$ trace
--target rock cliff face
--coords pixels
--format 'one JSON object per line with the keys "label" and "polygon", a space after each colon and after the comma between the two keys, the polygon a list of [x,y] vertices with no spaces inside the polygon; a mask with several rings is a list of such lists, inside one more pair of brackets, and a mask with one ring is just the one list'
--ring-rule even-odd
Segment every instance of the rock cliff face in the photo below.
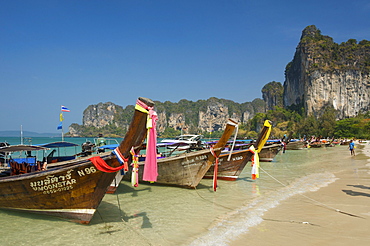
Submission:
{"label": "rock cliff face", "polygon": [[[106,102],[108,103],[99,103],[95,105],[91,105],[87,108],[84,110],[83,117],[83,125],[88,127],[91,126],[98,128],[101,128],[110,124],[114,122],[115,116],[117,114],[118,108],[122,111],[122,107],[110,102]],[[117,123],[116,126],[118,126]]]}
{"label": "rock cliff face", "polygon": [[370,97],[370,79],[369,74],[362,74],[361,72],[354,70],[349,70],[339,73],[325,73],[318,71],[313,72],[310,78],[314,86],[306,87],[306,98],[305,105],[307,112],[317,115],[317,112],[326,106],[331,105],[337,110],[337,118],[342,119],[348,117],[353,117],[360,113],[362,113],[369,110]]}
{"label": "rock cliff face", "polygon": [[312,114],[316,117],[320,115],[325,107],[332,105],[337,112],[337,118],[342,119],[346,117],[352,117],[370,109],[370,42],[365,40],[358,43],[356,40],[351,39],[346,42],[339,45],[333,42],[332,38],[321,35],[321,32],[314,26],[309,26],[303,30],[300,42],[296,50],[293,61],[287,65],[285,73],[286,76],[284,84],[284,106],[286,107],[294,104],[299,105],[303,105],[308,115]]}
{"label": "rock cliff face", "polygon": [[[157,103],[158,108],[157,111],[159,120],[157,124],[157,129],[159,133],[163,132],[168,127],[177,130],[183,130],[183,133],[212,132],[217,131],[222,131],[225,127],[228,119],[231,118],[241,123],[245,123],[252,118],[257,113],[265,112],[265,103],[260,99],[256,99],[252,102],[241,104],[226,100],[214,98],[211,98],[205,101],[200,100],[189,105],[189,101],[182,100],[178,103],[176,103],[170,108],[162,107],[161,103]],[[173,108],[182,108],[181,112],[173,112]]]}
{"label": "rock cliff face", "polygon": [[272,81],[264,86],[262,89],[262,97],[266,104],[266,111],[269,110],[273,110],[275,106],[283,107],[283,93],[284,89],[281,83],[279,82]]}
{"label": "rock cliff face", "polygon": [[[181,130],[185,133],[195,133],[219,131],[224,129],[229,118],[232,118],[238,122],[245,123],[257,113],[264,112],[265,107],[264,102],[260,99],[256,99],[252,102],[241,104],[222,99],[212,98],[205,101],[201,100],[194,102],[182,100],[178,103],[167,103],[156,102],[156,111],[158,115],[157,129],[158,133],[164,132],[166,128],[171,128],[177,130]],[[72,124],[69,129],[71,136],[79,136],[83,128],[94,127],[99,129],[113,125],[120,128],[127,129],[130,123],[130,120],[125,121],[121,119],[129,119],[128,112],[132,112],[133,106],[129,106],[124,109],[116,104],[109,102],[107,103],[99,103],[95,105],[91,105],[86,108],[83,114],[83,126]],[[128,107],[131,109],[127,110]]]}

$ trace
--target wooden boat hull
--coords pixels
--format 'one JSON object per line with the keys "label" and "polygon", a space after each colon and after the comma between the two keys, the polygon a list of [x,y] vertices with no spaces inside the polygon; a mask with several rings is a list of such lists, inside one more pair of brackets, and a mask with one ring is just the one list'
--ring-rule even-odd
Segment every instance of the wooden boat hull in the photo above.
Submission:
{"label": "wooden boat hull", "polygon": [[70,165],[60,168],[54,168],[41,172],[5,177],[0,180],[0,208],[5,209],[11,209],[52,215],[69,219],[73,221],[85,224],[89,223],[105,194],[107,188],[115,176],[115,173],[107,173],[99,171],[90,161],[86,160],[76,164]]}
{"label": "wooden boat hull", "polygon": [[321,143],[311,143],[309,144],[310,148],[321,148],[323,144]]}
{"label": "wooden boat hull", "polygon": [[[188,188],[195,188],[199,183],[205,174],[212,164],[214,160],[213,156],[209,149],[197,151],[195,152],[185,153],[179,156],[169,157],[158,159],[157,162],[158,174],[156,183],[161,184],[177,186],[182,186]],[[139,166],[139,180],[143,182],[142,175],[143,175],[144,163],[140,161]]]}
{"label": "wooden boat hull", "polygon": [[[230,181],[234,181],[237,180],[240,174],[243,170],[247,163],[250,161],[253,154],[247,149],[243,150],[239,150],[232,152],[231,156],[229,161],[229,153],[221,154],[219,157],[219,162],[217,175],[217,179]],[[212,165],[205,175],[204,178],[208,178],[209,179],[213,178],[214,174],[214,165]]]}
{"label": "wooden boat hull", "polygon": [[[88,157],[49,165],[48,170],[31,172],[19,175],[4,177],[0,179],[0,208],[5,209],[20,210],[30,212],[52,215],[69,219],[73,221],[85,224],[89,223],[106,192],[115,177],[120,164],[115,155],[109,154],[93,157],[95,164]],[[146,128],[148,112],[145,107],[149,108],[154,106],[153,100],[143,98],[139,98],[137,102],[137,108],[134,113],[130,126],[123,140],[117,149],[125,159],[131,156],[130,151],[132,147],[140,147],[147,133],[147,128]]]}
{"label": "wooden boat hull", "polygon": [[283,147],[279,144],[274,144],[270,145],[266,145],[262,148],[260,153],[259,154],[259,160],[262,162],[271,162],[279,152],[282,148]]}
{"label": "wooden boat hull", "polygon": [[[219,160],[219,164],[218,168],[217,179],[231,181],[235,181],[243,170],[244,168],[251,159],[253,154],[247,149],[243,150],[234,151],[231,156],[230,161],[228,160],[229,154],[227,153],[220,155]],[[280,150],[282,146],[277,145],[271,146],[266,146],[262,147],[261,151],[259,154],[259,160],[267,162],[272,161]],[[204,178],[213,178],[214,172],[214,166],[213,164],[206,174]]]}
{"label": "wooden boat hull", "polygon": [[296,141],[292,142],[289,142],[286,146],[286,150],[299,150],[304,149],[306,144],[304,143],[306,142],[300,141]]}
{"label": "wooden boat hull", "polygon": [[123,178],[125,174],[121,171],[117,172],[115,177],[108,188],[106,193],[109,194],[114,194],[118,188],[119,185]]}
{"label": "wooden boat hull", "polygon": [[[219,157],[219,164],[217,170],[217,179],[225,180],[230,181],[235,181],[239,176],[248,162],[252,159],[253,153],[248,149],[233,150],[230,157],[230,152],[221,154]],[[271,129],[271,125],[270,121],[266,121],[262,129],[258,139],[253,145],[255,147],[255,151],[261,153],[261,151],[264,147],[267,140],[270,134]],[[206,174],[204,178],[214,178],[214,165],[212,165]]]}
{"label": "wooden boat hull", "polygon": [[[157,159],[157,170],[158,174],[156,183],[161,184],[185,187],[186,188],[196,188],[196,187],[202,179],[215,160],[215,156],[212,154],[210,149],[205,149],[188,153],[184,153],[178,156],[168,157]],[[220,139],[213,148],[216,156],[220,155],[221,151],[224,147],[232,134],[237,123],[229,119],[224,132]],[[143,182],[143,176],[144,162],[139,162],[139,180]],[[131,179],[130,175],[125,175],[124,179]],[[130,174],[132,171],[132,167],[130,167]]]}

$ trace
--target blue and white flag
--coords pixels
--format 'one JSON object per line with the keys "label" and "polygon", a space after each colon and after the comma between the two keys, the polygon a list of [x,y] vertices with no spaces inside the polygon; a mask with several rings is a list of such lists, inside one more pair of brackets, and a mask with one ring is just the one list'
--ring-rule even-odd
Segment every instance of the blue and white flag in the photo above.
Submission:
{"label": "blue and white flag", "polygon": [[66,107],[62,105],[61,107],[61,111],[64,112],[70,112],[70,110]]}

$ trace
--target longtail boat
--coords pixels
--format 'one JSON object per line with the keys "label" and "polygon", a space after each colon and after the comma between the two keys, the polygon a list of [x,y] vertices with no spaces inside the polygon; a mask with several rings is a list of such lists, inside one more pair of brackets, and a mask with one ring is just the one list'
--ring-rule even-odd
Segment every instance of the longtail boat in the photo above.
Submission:
{"label": "longtail boat", "polygon": [[299,140],[293,139],[288,142],[286,146],[286,150],[301,150],[305,148],[306,144],[307,143],[301,140]]}
{"label": "longtail boat", "polygon": [[[89,157],[57,163],[56,167],[51,167],[44,171],[38,171],[5,177],[0,178],[0,208],[25,211],[56,216],[68,219],[83,224],[88,224],[92,218],[95,212],[116,174],[117,170],[123,168],[119,159],[121,157],[127,161],[131,155],[130,151],[133,147],[141,145],[145,138],[147,133],[147,125],[148,110],[154,106],[153,101],[149,99],[140,97],[137,102],[131,124],[123,140],[115,151],[119,156],[112,154],[101,155],[87,159]],[[4,148],[0,148],[0,152],[4,152]]]}
{"label": "longtail boat", "polygon": [[[213,147],[213,149],[207,149],[199,150],[174,156],[166,157],[157,159],[158,174],[156,183],[161,184],[177,186],[188,188],[195,188],[220,154],[237,125],[235,121],[229,119],[223,134],[217,143]],[[144,162],[139,162],[139,168],[138,175],[140,181],[143,181],[142,174]],[[129,179],[126,174],[124,179]]]}
{"label": "longtail boat", "polygon": [[260,162],[269,162],[273,161],[273,160],[278,153],[280,152],[283,147],[281,144],[271,144],[267,145],[264,145],[259,154],[259,158]]}
{"label": "longtail boat", "polygon": [[[222,153],[219,157],[219,161],[217,173],[217,179],[231,181],[237,180],[247,163],[252,159],[253,153],[250,149],[241,149],[237,150],[232,150],[227,153]],[[258,154],[260,153],[269,137],[271,130],[271,121],[266,120],[263,127],[257,140],[253,145]],[[214,165],[212,165],[203,178],[213,178],[214,174]]]}

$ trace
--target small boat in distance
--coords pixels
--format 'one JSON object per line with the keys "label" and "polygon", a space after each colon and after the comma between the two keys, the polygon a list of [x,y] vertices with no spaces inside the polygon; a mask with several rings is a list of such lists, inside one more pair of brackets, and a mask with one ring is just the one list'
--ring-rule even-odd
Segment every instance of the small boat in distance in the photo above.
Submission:
{"label": "small boat in distance", "polygon": [[286,148],[286,150],[301,150],[305,148],[306,144],[306,142],[302,140],[296,139],[290,139],[288,143],[287,141]]}
{"label": "small boat in distance", "polygon": [[[5,209],[16,210],[51,215],[60,217],[84,224],[88,224],[92,218],[96,210],[113,180],[117,171],[124,167],[119,163],[116,154],[106,154],[93,157],[88,160],[88,157],[55,163],[56,165],[46,170],[37,170],[32,172],[0,178],[0,208]],[[147,120],[150,107],[154,107],[154,102],[146,98],[139,98],[135,110],[131,123],[125,137],[120,144],[117,150],[123,158],[129,159],[131,149],[141,146],[147,133]],[[3,147],[0,151],[8,153],[10,150]]]}
{"label": "small boat in distance", "polygon": [[165,139],[161,140],[161,143],[167,143],[170,144],[166,147],[170,149],[185,150],[196,146],[200,146],[202,144],[201,140],[203,137],[202,135],[190,134],[186,134],[178,136],[176,138],[172,139]]}
{"label": "small boat in distance", "polygon": [[273,143],[275,144],[270,144],[263,146],[259,154],[259,158],[260,162],[271,162],[280,151],[283,147],[281,144]]}
{"label": "small boat in distance", "polygon": [[73,153],[77,153],[77,147],[80,145],[71,142],[62,141],[56,142],[55,142],[40,144],[35,145],[53,150],[45,157],[48,164],[49,163],[53,163],[71,160],[76,159],[76,154],[67,154],[66,152],[67,148],[74,148],[74,151],[70,151]]}

